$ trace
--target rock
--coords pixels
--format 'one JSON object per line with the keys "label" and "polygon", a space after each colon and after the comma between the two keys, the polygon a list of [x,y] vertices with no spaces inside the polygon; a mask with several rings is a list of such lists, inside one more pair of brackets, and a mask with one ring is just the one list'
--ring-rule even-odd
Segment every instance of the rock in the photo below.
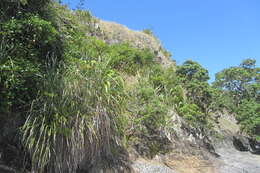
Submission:
{"label": "rock", "polygon": [[151,160],[151,162],[143,160],[138,160],[134,162],[132,166],[133,168],[136,172],[137,173],[178,173],[173,170],[164,165],[164,164],[152,162]]}
{"label": "rock", "polygon": [[0,165],[0,173],[15,173],[17,172],[13,169],[9,167],[4,165]]}
{"label": "rock", "polygon": [[233,136],[233,144],[236,149],[240,151],[249,151],[254,154],[260,154],[260,142],[256,141],[256,140],[249,137],[241,136],[243,135],[239,135],[237,136]]}
{"label": "rock", "polygon": [[[218,159],[220,161],[220,165],[216,165],[216,167],[218,171],[217,173],[260,173],[260,156],[258,155],[254,155],[249,152],[243,152],[230,148],[225,148],[218,149],[218,152],[220,156]],[[218,162],[214,162],[215,164]]]}
{"label": "rock", "polygon": [[250,147],[251,149],[249,142],[247,138],[242,136],[233,136],[233,144],[236,149],[240,151],[250,151]]}

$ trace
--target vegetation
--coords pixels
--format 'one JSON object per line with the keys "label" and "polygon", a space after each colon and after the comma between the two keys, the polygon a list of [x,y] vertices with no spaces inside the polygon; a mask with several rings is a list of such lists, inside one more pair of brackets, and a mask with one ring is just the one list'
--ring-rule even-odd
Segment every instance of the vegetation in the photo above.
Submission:
{"label": "vegetation", "polygon": [[[211,128],[211,116],[214,112],[226,109],[235,114],[242,130],[254,137],[259,137],[260,125],[260,100],[259,68],[255,67],[255,60],[247,59],[239,66],[225,69],[216,75],[216,80],[212,86],[208,82],[208,71],[196,62],[190,60],[177,67],[171,65],[166,68],[156,62],[154,53],[148,49],[139,49],[131,46],[127,43],[120,43],[109,45],[95,36],[101,31],[95,28],[96,20],[88,12],[80,10],[71,11],[53,1],[19,0],[14,1],[2,0],[0,4],[0,108],[0,146],[10,147],[2,153],[5,158],[9,157],[10,148],[16,148],[18,154],[22,153],[24,158],[19,161],[25,168],[37,172],[75,172],[84,160],[85,164],[91,166],[99,162],[119,163],[115,160],[122,154],[122,148],[144,145],[147,151],[136,149],[139,153],[149,157],[168,151],[165,132],[171,132],[173,125],[171,112],[175,112],[186,122],[188,127],[198,129],[204,136]],[[12,158],[8,158],[8,164],[22,167]],[[8,122],[18,122],[13,126],[9,126]],[[151,30],[143,30],[148,34],[152,34]]]}
{"label": "vegetation", "polygon": [[260,68],[256,67],[256,60],[252,59],[245,59],[239,66],[235,67],[231,67],[224,70],[216,74],[216,81],[214,82],[214,86],[221,89],[226,94],[227,94],[232,104],[228,104],[228,110],[236,112],[236,117],[243,131],[259,139],[260,134],[259,127],[260,129],[260,124],[259,120],[260,116],[260,92],[259,94],[260,88]]}

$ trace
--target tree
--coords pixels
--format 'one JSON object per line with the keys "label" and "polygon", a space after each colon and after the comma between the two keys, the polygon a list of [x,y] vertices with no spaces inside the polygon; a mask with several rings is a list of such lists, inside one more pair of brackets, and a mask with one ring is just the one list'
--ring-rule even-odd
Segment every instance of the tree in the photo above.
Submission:
{"label": "tree", "polygon": [[252,59],[245,59],[240,65],[236,67],[232,67],[225,69],[222,71],[216,74],[216,79],[213,85],[217,88],[228,91],[231,97],[236,100],[236,104],[238,105],[241,101],[243,99],[249,99],[253,97],[259,97],[259,68],[255,67],[256,60]]}
{"label": "tree", "polygon": [[241,126],[242,131],[244,131],[251,135],[258,137],[260,137],[260,104],[258,103],[254,100],[243,100],[241,104],[238,109],[236,117]]}
{"label": "tree", "polygon": [[207,82],[205,81],[209,80],[208,71],[205,69],[198,63],[191,60],[188,60],[184,62],[183,65],[179,66],[177,69],[176,73],[181,77],[185,79],[185,81],[196,80],[200,81],[201,82]]}
{"label": "tree", "polygon": [[229,96],[234,104],[232,107],[234,108],[233,110],[236,114],[236,118],[241,127],[241,130],[254,137],[260,138],[260,68],[256,67],[256,60],[252,59],[245,59],[239,66],[227,68],[220,72],[216,74],[216,81],[212,84],[219,89],[220,89]]}
{"label": "tree", "polygon": [[190,102],[196,104],[204,113],[208,114],[211,102],[213,101],[212,92],[213,92],[210,86],[207,82],[209,78],[208,71],[204,68],[198,63],[190,60],[183,62],[183,65],[182,65],[178,67],[176,72],[178,76],[179,76],[182,83],[187,92],[187,96]]}

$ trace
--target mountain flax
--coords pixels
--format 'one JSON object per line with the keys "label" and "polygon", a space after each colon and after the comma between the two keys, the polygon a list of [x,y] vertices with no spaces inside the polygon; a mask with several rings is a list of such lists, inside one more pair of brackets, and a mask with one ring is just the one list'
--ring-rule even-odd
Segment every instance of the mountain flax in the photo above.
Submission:
{"label": "mountain flax", "polygon": [[32,169],[37,172],[45,172],[62,173],[67,172],[74,173],[81,164],[89,165],[102,157],[108,157],[113,158],[110,147],[113,134],[116,126],[111,124],[116,123],[116,118],[124,107],[120,105],[123,103],[123,88],[122,81],[118,75],[108,67],[106,62],[86,61],[75,60],[75,62],[61,71],[50,70],[47,74],[43,88],[44,92],[40,93],[38,98],[33,102],[27,119],[22,129],[24,131],[23,140],[26,147],[31,154],[32,162]]}

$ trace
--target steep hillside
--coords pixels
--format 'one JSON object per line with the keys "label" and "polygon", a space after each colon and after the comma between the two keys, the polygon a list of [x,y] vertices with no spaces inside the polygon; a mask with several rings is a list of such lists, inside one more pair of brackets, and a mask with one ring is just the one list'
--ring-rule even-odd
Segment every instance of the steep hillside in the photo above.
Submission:
{"label": "steep hillside", "polygon": [[161,64],[164,66],[168,66],[172,64],[174,64],[174,62],[170,60],[170,54],[164,49],[159,40],[152,35],[150,35],[142,31],[135,31],[131,30],[124,26],[113,22],[109,22],[100,20],[99,19],[96,26],[100,28],[102,35],[101,39],[105,40],[106,43],[111,44],[122,43],[126,42],[130,44],[130,45],[139,49],[145,49],[147,48],[153,51],[156,56],[156,60]]}
{"label": "steep hillside", "polygon": [[[215,87],[208,84],[208,71],[196,62],[190,60],[177,67],[171,56],[163,47],[159,40],[149,32],[141,31],[133,31],[124,26],[111,22],[106,22],[91,16],[90,12],[79,10],[71,10],[53,1],[23,1],[11,2],[7,0],[3,0],[0,4],[1,15],[0,19],[0,100],[0,172],[75,173],[120,173],[148,172],[199,173],[245,172],[256,173],[260,171],[259,156],[248,153],[242,153],[238,150],[258,153],[257,135],[258,121],[252,120],[254,126],[249,122],[244,123],[244,116],[248,116],[242,108],[237,111],[230,96],[235,94],[219,88],[222,83],[217,81]],[[258,116],[258,103],[253,100],[249,103],[236,103],[250,109],[254,118]],[[257,90],[257,85],[247,94],[250,98]],[[241,134],[239,122],[247,131]],[[246,72],[255,72],[253,68]],[[235,119],[238,114],[239,118]]]}

